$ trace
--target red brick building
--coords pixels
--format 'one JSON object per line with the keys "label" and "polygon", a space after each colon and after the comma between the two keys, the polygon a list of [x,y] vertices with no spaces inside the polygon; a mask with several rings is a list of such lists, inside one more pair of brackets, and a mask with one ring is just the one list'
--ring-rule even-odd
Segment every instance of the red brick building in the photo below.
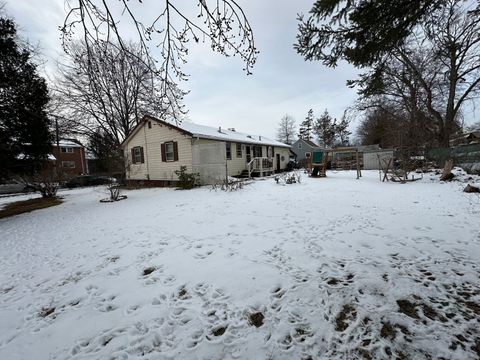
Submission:
{"label": "red brick building", "polygon": [[87,174],[88,170],[84,147],[79,143],[75,141],[71,140],[59,140],[59,147],[55,142],[52,147],[52,154],[56,160],[56,165],[57,171],[70,175],[78,175]]}

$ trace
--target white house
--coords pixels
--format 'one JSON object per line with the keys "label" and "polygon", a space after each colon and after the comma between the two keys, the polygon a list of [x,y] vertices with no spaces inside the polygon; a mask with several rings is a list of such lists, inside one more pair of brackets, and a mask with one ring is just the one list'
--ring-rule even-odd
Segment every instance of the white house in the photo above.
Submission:
{"label": "white house", "polygon": [[186,166],[188,172],[199,173],[200,184],[210,184],[230,176],[262,176],[284,170],[289,160],[290,146],[277,141],[261,136],[250,135],[238,132],[234,129],[213,128],[184,121],[179,126],[155,118],[151,116],[144,116],[140,122],[122,144],[128,166],[126,176],[129,183],[157,186],[171,186],[179,179],[175,173],[182,166]]}

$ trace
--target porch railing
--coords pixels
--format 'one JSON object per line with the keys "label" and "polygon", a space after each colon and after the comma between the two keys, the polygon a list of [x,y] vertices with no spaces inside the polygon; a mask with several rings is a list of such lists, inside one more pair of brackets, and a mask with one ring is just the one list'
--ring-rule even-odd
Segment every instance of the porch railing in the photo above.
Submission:
{"label": "porch railing", "polygon": [[261,157],[255,157],[247,164],[247,168],[249,176],[250,178],[253,172],[257,172],[261,175],[259,176],[264,176],[265,174],[270,173],[274,171],[274,165],[273,158]]}

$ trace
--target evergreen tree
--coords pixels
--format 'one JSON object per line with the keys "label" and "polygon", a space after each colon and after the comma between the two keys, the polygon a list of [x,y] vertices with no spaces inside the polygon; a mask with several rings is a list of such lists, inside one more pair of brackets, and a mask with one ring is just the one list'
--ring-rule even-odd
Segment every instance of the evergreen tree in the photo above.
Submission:
{"label": "evergreen tree", "polygon": [[314,130],[318,138],[321,145],[325,147],[333,147],[335,139],[336,129],[336,120],[331,117],[326,108],[324,112],[318,119],[315,123]]}
{"label": "evergreen tree", "polygon": [[[429,15],[435,10],[443,8],[450,2],[446,0],[362,0],[358,1],[344,0],[315,0],[311,10],[306,19],[303,15],[299,15],[299,23],[297,41],[294,47],[306,60],[318,60],[329,66],[336,66],[340,60],[344,60],[358,67],[370,66],[378,61],[383,55],[404,42],[409,35],[415,32],[415,25],[427,23]],[[480,10],[480,3],[475,10],[475,16]]]}
{"label": "evergreen tree", "polygon": [[349,121],[345,113],[344,113],[341,120],[335,127],[335,133],[336,143],[341,146],[347,146],[349,143],[349,137],[352,133],[348,130],[349,122]]}
{"label": "evergreen tree", "polygon": [[37,75],[36,66],[32,61],[30,51],[19,46],[15,23],[9,19],[0,16],[0,165],[0,179],[15,173],[33,172],[42,165],[51,149],[51,135],[49,131],[50,122],[46,113],[46,109],[49,99],[47,87],[44,79]]}
{"label": "evergreen tree", "polygon": [[313,125],[314,119],[313,111],[314,110],[310,109],[304,121],[300,124],[299,133],[299,138],[305,140],[309,140],[309,142],[312,138]]}

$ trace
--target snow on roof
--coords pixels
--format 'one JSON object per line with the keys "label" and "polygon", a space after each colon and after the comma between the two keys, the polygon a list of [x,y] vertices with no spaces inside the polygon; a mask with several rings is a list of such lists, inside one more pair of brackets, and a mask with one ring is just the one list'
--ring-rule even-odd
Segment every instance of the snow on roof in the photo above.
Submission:
{"label": "snow on roof", "polygon": [[[82,147],[81,145],[73,141],[69,140],[59,140],[59,146],[62,147]],[[54,146],[58,145],[57,144],[57,142],[54,142]]]}
{"label": "snow on roof", "polygon": [[267,145],[281,147],[289,147],[291,146],[275,140],[270,139],[264,136],[250,135],[238,132],[233,129],[216,128],[208,126],[200,125],[185,121],[176,127],[190,133],[195,137],[218,140],[262,145]]}
{"label": "snow on roof", "polygon": [[[21,160],[29,159],[31,157],[23,153],[19,153],[18,155],[17,153],[16,159]],[[49,161],[53,161],[57,160],[55,156],[51,154],[47,154],[47,160]]]}

